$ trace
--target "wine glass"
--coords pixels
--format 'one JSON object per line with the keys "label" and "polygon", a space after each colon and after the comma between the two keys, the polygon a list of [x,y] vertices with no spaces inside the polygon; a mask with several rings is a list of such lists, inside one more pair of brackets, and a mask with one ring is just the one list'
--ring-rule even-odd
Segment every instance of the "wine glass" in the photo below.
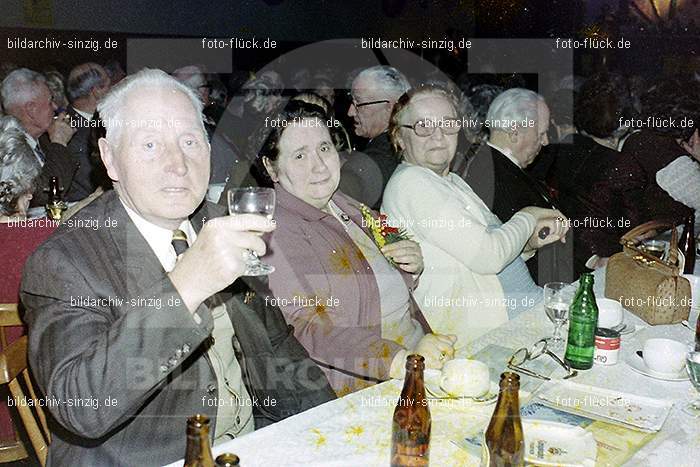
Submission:
{"label": "wine glass", "polygon": [[[686,359],[686,368],[691,382],[696,390],[696,391],[700,392],[700,352],[696,351],[694,352],[688,352]],[[683,410],[686,413],[694,417],[700,417],[700,398],[696,398],[686,405]]]}
{"label": "wine glass", "polygon": [[[275,203],[275,192],[273,188],[255,187],[242,187],[228,190],[227,194],[229,214],[233,215],[240,214],[255,214],[264,216],[269,219],[273,218]],[[243,275],[248,276],[259,276],[271,273],[276,269],[272,266],[261,262],[256,253],[250,250],[246,250],[246,269]]]}
{"label": "wine glass", "polygon": [[550,320],[555,325],[553,333],[548,346],[554,349],[562,349],[564,345],[564,340],[561,335],[561,328],[568,320],[568,312],[573,296],[570,284],[559,282],[551,282],[544,285],[544,303],[545,311]]}

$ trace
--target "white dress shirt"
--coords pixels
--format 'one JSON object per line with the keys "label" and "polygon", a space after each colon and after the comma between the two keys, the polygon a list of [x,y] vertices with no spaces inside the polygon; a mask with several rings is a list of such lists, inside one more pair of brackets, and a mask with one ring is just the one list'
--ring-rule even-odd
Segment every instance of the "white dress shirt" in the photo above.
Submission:
{"label": "white dress shirt", "polygon": [[[214,443],[224,442],[254,430],[253,409],[252,401],[242,379],[242,370],[234,352],[232,342],[235,332],[225,305],[219,305],[211,310],[214,321],[214,328],[212,332],[214,343],[207,353],[217,378],[218,390],[217,415],[214,438]],[[175,266],[178,257],[172,244],[173,231],[156,225],[148,221],[127,206],[122,202],[128,214],[159,260],[165,271],[170,272]],[[185,220],[178,228],[186,234],[189,246],[193,244],[197,235],[189,220]],[[192,314],[195,320],[199,319],[198,315]]]}
{"label": "white dress shirt", "polygon": [[33,137],[27,133],[25,131],[24,134],[28,143],[32,150],[36,158],[39,163],[40,167],[44,166],[45,162],[37,153],[37,149],[36,149],[39,145],[38,141]]}

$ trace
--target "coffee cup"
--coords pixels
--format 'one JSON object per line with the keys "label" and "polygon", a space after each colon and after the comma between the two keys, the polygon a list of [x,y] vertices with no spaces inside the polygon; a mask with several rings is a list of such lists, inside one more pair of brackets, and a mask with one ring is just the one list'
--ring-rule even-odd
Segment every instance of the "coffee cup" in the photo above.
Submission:
{"label": "coffee cup", "polygon": [[449,395],[453,397],[477,397],[486,393],[490,387],[490,378],[489,367],[482,362],[476,360],[464,359],[453,359],[444,364],[440,381],[440,387]]}
{"label": "coffee cup", "polygon": [[680,342],[671,339],[661,338],[653,338],[645,341],[643,349],[643,359],[647,367],[653,371],[668,374],[675,374],[681,371],[685,364],[685,360],[688,350],[687,346]]}
{"label": "coffee cup", "polygon": [[598,320],[597,327],[602,328],[612,328],[622,323],[623,317],[623,310],[622,306],[618,301],[606,298],[601,298],[596,300],[598,307]]}

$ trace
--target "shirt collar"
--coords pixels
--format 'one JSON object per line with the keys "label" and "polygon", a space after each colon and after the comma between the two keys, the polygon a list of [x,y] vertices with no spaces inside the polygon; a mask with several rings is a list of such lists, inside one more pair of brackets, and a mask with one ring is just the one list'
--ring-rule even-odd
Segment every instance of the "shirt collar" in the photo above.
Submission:
{"label": "shirt collar", "polygon": [[[120,197],[120,200],[130,218],[158,258],[161,264],[166,271],[170,271],[174,266],[177,255],[172,244],[173,231],[156,225],[150,222],[126,205]],[[189,220],[185,219],[179,227],[187,236],[189,246],[196,240],[196,234]]]}
{"label": "shirt collar", "polygon": [[83,117],[89,121],[91,121],[93,118],[93,114],[91,113],[85,112],[74,107],[73,108],[76,113]]}
{"label": "shirt collar", "polygon": [[38,141],[28,133],[25,131],[23,131],[24,134],[28,143],[33,151],[35,150],[38,144]]}
{"label": "shirt collar", "polygon": [[512,162],[517,166],[522,169],[520,162],[514,157],[511,150],[509,149],[502,148],[495,145],[489,141],[487,141],[487,145],[503,154],[505,156]]}

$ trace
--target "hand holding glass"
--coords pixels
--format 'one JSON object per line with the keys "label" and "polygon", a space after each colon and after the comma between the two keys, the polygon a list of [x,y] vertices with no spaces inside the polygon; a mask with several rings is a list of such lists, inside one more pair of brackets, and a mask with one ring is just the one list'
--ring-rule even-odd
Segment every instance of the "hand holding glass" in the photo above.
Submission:
{"label": "hand holding glass", "polygon": [[[227,191],[229,214],[233,215],[240,214],[252,214],[261,215],[269,219],[273,218],[275,203],[275,192],[273,188],[251,187],[231,189]],[[246,250],[246,269],[243,275],[248,276],[257,276],[269,274],[276,269],[272,266],[261,262],[257,255],[254,251]]]}

